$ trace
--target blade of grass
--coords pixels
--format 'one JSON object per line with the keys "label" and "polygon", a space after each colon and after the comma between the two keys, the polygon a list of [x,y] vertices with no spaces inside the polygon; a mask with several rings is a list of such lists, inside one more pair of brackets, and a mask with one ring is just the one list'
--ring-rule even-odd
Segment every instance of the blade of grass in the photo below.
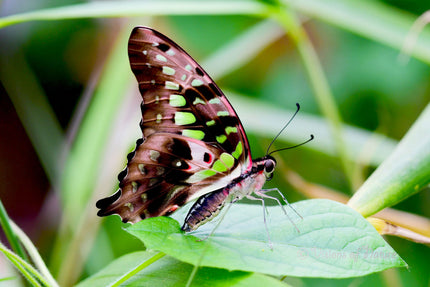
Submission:
{"label": "blade of grass", "polygon": [[271,45],[280,38],[285,35],[285,31],[274,21],[271,19],[264,20],[253,26],[229,42],[225,44],[206,59],[201,64],[209,73],[213,79],[219,79],[247,64],[266,48]]}
{"label": "blade of grass", "polygon": [[430,133],[428,132],[430,124],[430,103],[427,106],[390,156],[379,166],[354,195],[347,204],[355,209],[365,217],[372,215],[386,207],[392,206],[419,191],[430,183]]}
{"label": "blade of grass", "polygon": [[6,90],[38,156],[43,167],[51,183],[55,186],[58,180],[58,160],[63,139],[63,133],[59,123],[42,89],[35,76],[25,61],[21,53],[10,55],[6,53],[0,53],[0,79]]}
{"label": "blade of grass", "polygon": [[122,17],[126,16],[129,17],[147,15],[155,16],[160,15],[190,15],[194,14],[207,15],[225,14],[236,15],[240,14],[245,15],[261,15],[265,14],[265,5],[256,1],[143,1],[112,1],[108,2],[93,2],[40,10],[7,16],[0,19],[0,28],[20,23],[37,20],[58,20],[82,18]]}
{"label": "blade of grass", "polygon": [[[352,0],[327,0],[323,1],[317,0],[281,0],[298,11],[308,16],[322,20],[333,25],[362,36],[392,47],[400,51],[407,36],[417,17],[413,15],[390,6],[382,2],[365,0],[358,1]],[[416,44],[411,52],[411,56],[430,64],[430,29],[426,28],[421,34]]]}
{"label": "blade of grass", "polygon": [[353,181],[354,177],[352,173],[352,165],[349,159],[342,129],[342,120],[322,67],[317,54],[305,31],[300,24],[294,13],[287,8],[280,7],[279,10],[275,12],[274,16],[290,35],[297,47],[308,75],[310,83],[314,92],[315,97],[322,112],[329,122],[329,124],[334,140],[335,147],[343,168],[344,173],[351,186],[352,190],[355,184]]}
{"label": "blade of grass", "polygon": [[23,249],[19,241],[18,240],[17,236],[13,230],[10,223],[11,221],[7,213],[1,200],[0,198],[0,223],[4,233],[9,243],[12,248],[20,257],[24,258],[24,260],[28,261],[28,258]]}
{"label": "blade of grass", "polygon": [[[83,18],[122,17],[129,17],[143,15],[217,15],[222,14],[251,15],[265,17],[269,15],[268,7],[261,3],[248,1],[218,1],[214,2],[192,1],[165,1],[161,2],[149,1],[144,2],[130,1],[112,1],[108,2],[94,2],[34,11],[0,18],[0,28],[20,23],[37,20],[57,20]],[[320,1],[316,0],[280,0],[303,14],[322,20],[333,25],[400,50],[407,35],[417,17],[380,2],[371,1],[335,0]],[[411,52],[411,56],[430,64],[430,29],[425,29]]]}
{"label": "blade of grass", "polygon": [[28,236],[12,221],[11,222],[11,226],[17,236],[20,240],[23,245],[31,258],[32,261],[38,269],[41,274],[46,280],[50,285],[50,286],[57,287],[59,286],[51,274],[46,266],[45,262],[44,262],[36,248]]}
{"label": "blade of grass", "polygon": [[32,285],[33,286],[51,286],[36,269],[20,257],[11,251],[7,248],[0,242],[0,252],[2,252],[14,265],[24,276]]}
{"label": "blade of grass", "polygon": [[121,286],[121,285],[133,276],[153,263],[164,257],[166,254],[160,252],[148,260],[145,261],[140,264],[133,269],[129,271],[129,272],[125,274],[110,286],[111,287]]}
{"label": "blade of grass", "polygon": [[[103,162],[102,157],[109,143],[107,139],[111,131],[112,124],[117,115],[118,107],[123,100],[125,92],[132,78],[127,57],[127,41],[130,29],[126,24],[117,39],[116,44],[107,60],[96,91],[83,120],[66,162],[66,168],[63,174],[62,189],[64,208],[64,217],[61,225],[62,229],[56,241],[51,264],[52,268],[58,268],[58,281],[61,286],[69,286],[75,282],[81,272],[83,263],[88,253],[88,248],[80,251],[82,243],[90,246],[100,221],[95,219],[94,192]],[[76,217],[77,213],[81,216]]]}

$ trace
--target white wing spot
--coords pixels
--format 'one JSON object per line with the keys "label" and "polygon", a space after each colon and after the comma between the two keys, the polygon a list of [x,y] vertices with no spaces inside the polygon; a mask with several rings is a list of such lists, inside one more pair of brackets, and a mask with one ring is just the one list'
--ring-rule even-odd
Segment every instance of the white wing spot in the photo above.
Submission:
{"label": "white wing spot", "polygon": [[179,90],[179,84],[175,83],[176,82],[166,81],[165,83],[165,87],[166,89],[175,90]]}
{"label": "white wing spot", "polygon": [[198,79],[194,79],[191,83],[192,86],[195,87],[203,85],[203,81],[202,81]]}
{"label": "white wing spot", "polygon": [[150,150],[150,155],[149,155],[151,160],[157,162],[160,155],[160,152],[155,150]]}
{"label": "white wing spot", "polygon": [[163,66],[162,69],[162,73],[168,75],[174,75],[176,71],[172,68],[167,66]]}
{"label": "white wing spot", "polygon": [[139,164],[138,167],[139,170],[142,175],[145,175],[146,171],[145,173],[145,168],[144,164]]}
{"label": "white wing spot", "polygon": [[156,119],[156,123],[161,123],[162,119],[162,115],[161,114],[157,114]]}
{"label": "white wing spot", "polygon": [[157,56],[156,54],[156,59],[163,62],[167,62],[167,59],[163,56],[159,54]]}

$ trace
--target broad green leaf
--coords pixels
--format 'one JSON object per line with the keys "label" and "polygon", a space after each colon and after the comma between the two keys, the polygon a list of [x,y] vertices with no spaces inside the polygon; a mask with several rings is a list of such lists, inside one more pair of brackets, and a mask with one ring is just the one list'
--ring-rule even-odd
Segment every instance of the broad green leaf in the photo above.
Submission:
{"label": "broad green leaf", "polygon": [[371,215],[385,208],[393,205],[401,201],[419,191],[430,183],[430,135],[429,131],[430,123],[430,103],[425,109],[417,120],[392,153],[377,169],[354,195],[347,204],[366,217]]}
{"label": "broad green leaf", "polygon": [[[273,275],[313,277],[342,278],[360,276],[394,267],[406,266],[406,264],[363,217],[347,206],[332,201],[319,199],[299,202],[292,205],[303,217],[303,221],[289,209],[287,210],[300,232],[297,231],[279,206],[268,207],[269,215],[267,223],[274,250],[269,249],[268,239],[263,220],[262,207],[257,205],[234,204],[230,209],[210,239],[205,239],[213,229],[213,224],[207,224],[190,234],[184,234],[175,220],[171,218],[160,217],[147,219],[128,227],[126,230],[143,241],[147,248],[160,251],[184,262],[204,266],[263,273]],[[183,208],[174,216],[183,218],[187,208]]]}
{"label": "broad green leaf", "polygon": [[[193,266],[179,261],[170,257],[165,257],[151,264],[128,280],[120,286],[184,286],[191,274]],[[194,278],[191,286],[206,286],[210,287],[223,286],[284,286],[288,285],[266,275],[238,271],[230,272],[225,269],[207,268],[200,268]],[[119,258],[97,273],[80,283],[77,287],[96,286],[109,286],[131,270],[151,259],[157,253],[149,251],[142,251],[129,254]]]}

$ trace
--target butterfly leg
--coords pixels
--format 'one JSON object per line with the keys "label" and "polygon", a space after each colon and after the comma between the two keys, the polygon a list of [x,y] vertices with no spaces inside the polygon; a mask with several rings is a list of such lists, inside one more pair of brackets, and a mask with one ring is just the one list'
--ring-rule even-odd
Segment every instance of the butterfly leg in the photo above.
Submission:
{"label": "butterfly leg", "polygon": [[[273,188],[269,189],[265,189],[258,191],[261,193],[266,194],[266,193],[271,191],[275,191],[280,195],[282,199],[286,204],[288,206],[302,219],[304,218],[296,211],[296,210],[288,201],[285,197],[280,191],[278,188]],[[272,199],[276,199],[279,205],[281,205],[277,199],[276,198],[272,198]],[[285,210],[284,211],[285,213]]]}
{"label": "butterfly leg", "polygon": [[266,194],[264,193],[271,191],[277,191],[290,208],[292,208],[295,213],[303,219],[303,217],[299,215],[295,209],[291,206],[279,190],[280,189],[275,188],[271,189],[257,191],[254,191],[255,194],[261,197],[268,198],[277,201],[278,204],[282,209],[284,213],[293,225],[299,234],[300,232],[298,228],[286,211],[284,207],[276,197],[273,197]]}
{"label": "butterfly leg", "polygon": [[256,200],[261,201],[261,202],[263,209],[263,220],[266,231],[268,238],[268,243],[271,250],[273,250],[273,245],[271,241],[270,235],[267,224],[266,219],[266,208],[265,203],[263,198],[258,198],[251,195],[246,195],[246,199],[247,198],[251,200]]}

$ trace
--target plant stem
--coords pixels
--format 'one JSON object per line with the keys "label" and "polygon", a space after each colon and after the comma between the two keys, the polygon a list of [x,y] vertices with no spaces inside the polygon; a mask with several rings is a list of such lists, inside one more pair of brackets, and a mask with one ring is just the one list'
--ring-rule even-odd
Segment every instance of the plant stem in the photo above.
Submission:
{"label": "plant stem", "polygon": [[10,220],[1,200],[0,201],[0,223],[8,241],[12,249],[16,253],[22,258],[28,262],[28,258],[24,250],[20,244],[15,233],[14,233],[10,224]]}
{"label": "plant stem", "polygon": [[295,14],[286,7],[282,7],[274,12],[274,18],[288,31],[291,38],[296,45],[305,67],[318,104],[323,114],[328,120],[329,124],[334,140],[336,150],[346,177],[351,187],[353,188],[353,172],[352,165],[349,159],[347,150],[342,133],[342,120],[338,110],[332,93],[317,54],[312,44],[305,31],[300,24]]}

